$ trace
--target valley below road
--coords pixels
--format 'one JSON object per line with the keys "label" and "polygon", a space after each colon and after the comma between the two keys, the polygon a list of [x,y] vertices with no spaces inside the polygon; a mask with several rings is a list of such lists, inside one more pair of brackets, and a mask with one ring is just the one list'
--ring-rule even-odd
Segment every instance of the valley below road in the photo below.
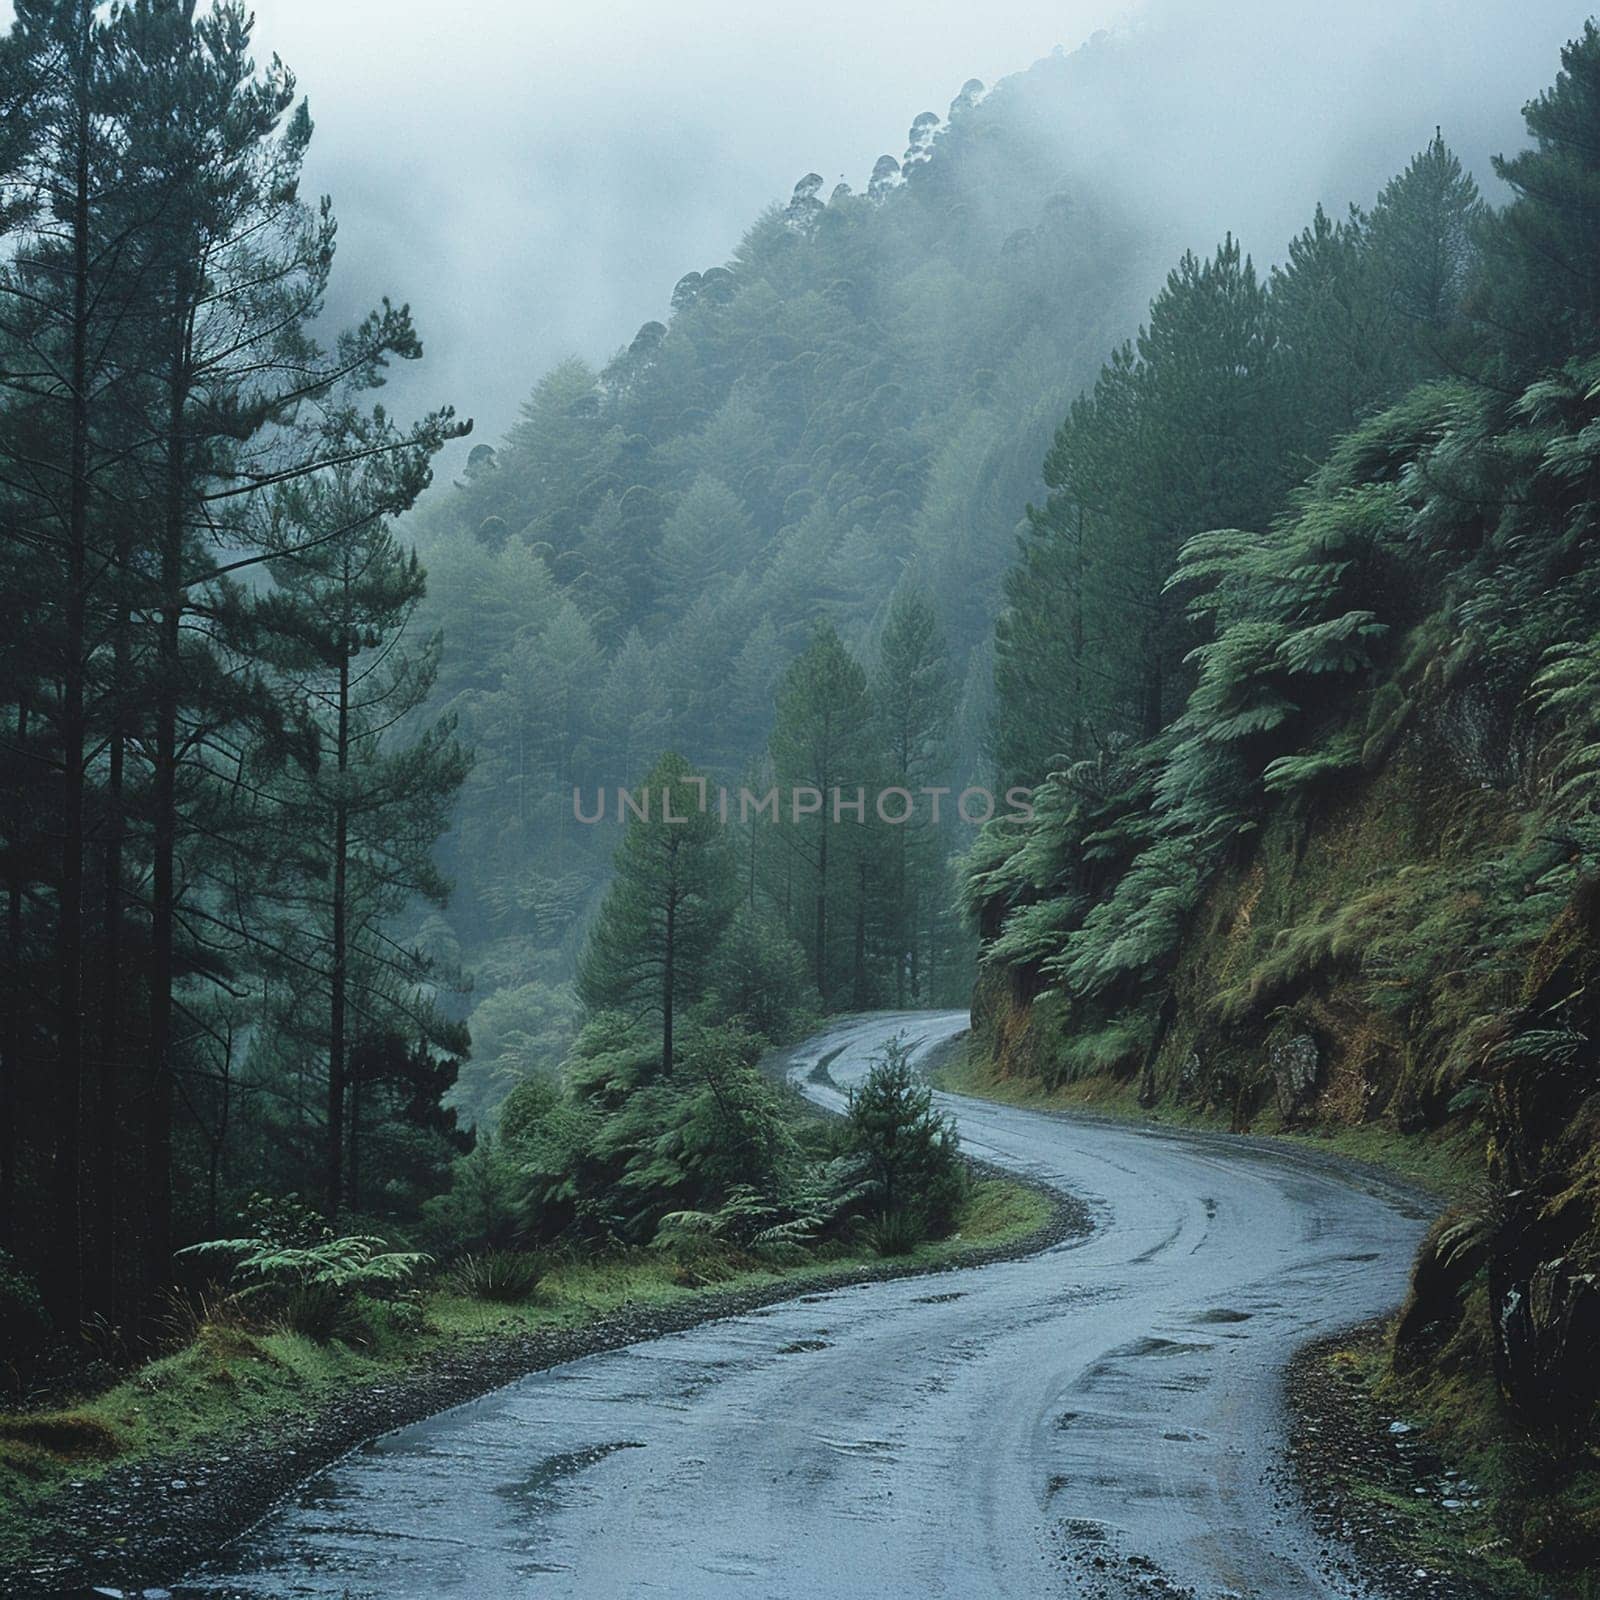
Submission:
{"label": "valley below road", "polygon": [[[1318,1537],[1287,1469],[1283,1367],[1305,1341],[1385,1312],[1399,1301],[1429,1207],[1399,1185],[1280,1143],[1126,1127],[939,1095],[971,1156],[1070,1194],[1088,1207],[1092,1231],[1024,1259],[816,1293],[535,1373],[478,1400],[381,1438],[334,1464],[177,1592],[185,1597],[321,1595],[836,1600],[1181,1594],[1284,1600],[1372,1595],[1346,1554]],[[841,1022],[790,1054],[788,1072],[804,1094],[835,1109],[888,1039],[903,1033],[921,1058],[968,1026],[965,1013],[879,1014]]]}

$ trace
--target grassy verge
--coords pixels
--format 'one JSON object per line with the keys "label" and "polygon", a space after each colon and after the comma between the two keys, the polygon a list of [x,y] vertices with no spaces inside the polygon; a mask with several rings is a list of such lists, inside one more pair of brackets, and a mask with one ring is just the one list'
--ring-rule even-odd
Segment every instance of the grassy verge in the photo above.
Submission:
{"label": "grassy verge", "polygon": [[[1251,1135],[1268,1135],[1377,1166],[1445,1199],[1466,1195],[1481,1181],[1483,1172],[1482,1139],[1467,1128],[1408,1136],[1378,1122],[1353,1127],[1283,1128],[1275,1113],[1268,1110],[1250,1126]],[[1102,1073],[1051,1088],[1034,1079],[998,1075],[990,1062],[962,1041],[936,1070],[933,1078],[938,1088],[1035,1110],[1084,1112],[1137,1124],[1229,1132],[1228,1118],[1166,1103],[1147,1109],[1138,1103],[1136,1082]]]}
{"label": "grassy verge", "polygon": [[904,1271],[953,1265],[972,1252],[1018,1245],[1050,1224],[1056,1210],[1047,1194],[1008,1180],[987,1177],[975,1182],[956,1232],[887,1261],[861,1248],[823,1248],[796,1264],[778,1266],[733,1252],[699,1251],[689,1261],[652,1250],[556,1266],[525,1303],[491,1304],[435,1287],[402,1316],[377,1307],[360,1342],[315,1341],[293,1333],[253,1331],[221,1321],[204,1324],[190,1343],[133,1371],[113,1387],[56,1412],[0,1415],[0,1573],[26,1567],[32,1545],[66,1495],[119,1466],[200,1452],[226,1458],[230,1441],[278,1419],[305,1415],[361,1386],[392,1384],[442,1356],[544,1330],[581,1327],[622,1310],[674,1306],[735,1291],[793,1286],[795,1292],[844,1272]]}

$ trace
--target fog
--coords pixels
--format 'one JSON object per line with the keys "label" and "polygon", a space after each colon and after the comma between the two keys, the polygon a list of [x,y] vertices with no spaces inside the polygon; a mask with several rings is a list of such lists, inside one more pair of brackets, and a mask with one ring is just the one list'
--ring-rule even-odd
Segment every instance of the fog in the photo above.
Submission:
{"label": "fog", "polygon": [[726,258],[751,220],[809,170],[862,187],[877,155],[901,153],[913,115],[943,110],[966,79],[994,80],[1109,29],[1121,43],[1095,94],[1062,111],[1063,166],[1089,164],[1112,175],[1133,203],[1161,214],[1173,238],[1205,249],[1229,226],[1262,258],[1272,258],[1318,198],[1335,207],[1367,198],[1439,125],[1483,182],[1491,153],[1519,142],[1518,106],[1553,77],[1560,43],[1582,25],[1582,9],[1550,0],[1403,0],[1318,6],[1106,0],[878,0],[758,8],[731,0],[481,1],[454,7],[380,0],[257,0],[258,50],[292,65],[318,122],[308,181],[333,195],[342,226],[335,311],[353,311],[382,292],[411,302],[430,351],[425,370],[396,383],[396,400],[418,404],[445,397],[477,418],[480,440],[502,432],[538,373],[569,353],[603,362],[646,319],[663,316],[675,280]]}
{"label": "fog", "polygon": [[603,360],[647,318],[662,316],[677,277],[725,259],[752,218],[809,170],[861,187],[878,154],[902,152],[913,115],[943,110],[967,78],[993,81],[1106,28],[1130,35],[1127,76],[1079,113],[1109,159],[1124,149],[1130,192],[1183,210],[1184,231],[1203,249],[1228,225],[1269,258],[1319,197],[1334,206],[1369,195],[1439,125],[1483,180],[1491,153],[1518,142],[1517,106],[1553,77],[1559,44],[1581,25],[1582,11],[1550,0],[1295,5],[1098,0],[932,0],[761,7],[722,1],[479,0],[462,8],[363,0],[258,0],[258,42],[295,68],[319,123],[309,179],[334,195],[342,222],[340,301],[388,292],[412,302],[431,352],[425,389],[476,415],[481,439],[503,430],[537,373],[568,353]]}
{"label": "fog", "polygon": [[419,392],[444,395],[477,417],[480,438],[504,429],[539,372],[569,353],[603,361],[647,319],[665,316],[672,286],[682,274],[724,261],[757,213],[809,170],[862,187],[877,155],[902,152],[913,115],[945,106],[969,77],[991,82],[1061,45],[1072,49],[1118,13],[1106,0],[1004,0],[980,8],[946,1],[763,7],[713,0],[664,6],[641,0],[483,0],[458,8],[378,0],[260,0],[256,7],[261,54],[275,50],[296,70],[319,125],[308,180],[334,194],[341,222],[341,296],[353,306],[376,291],[410,299],[429,347],[428,379]]}

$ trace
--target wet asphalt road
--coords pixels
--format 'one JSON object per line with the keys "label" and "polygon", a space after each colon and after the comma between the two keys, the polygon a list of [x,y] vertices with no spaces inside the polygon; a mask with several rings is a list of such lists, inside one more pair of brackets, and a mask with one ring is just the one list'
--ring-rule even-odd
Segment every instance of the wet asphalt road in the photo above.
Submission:
{"label": "wet asphalt road", "polygon": [[[972,1154],[1071,1191],[1090,1204],[1093,1233],[1026,1260],[815,1295],[535,1374],[475,1402],[378,1440],[321,1474],[180,1595],[296,1595],[848,1600],[882,1597],[1108,1596],[1177,1592],[1281,1600],[1367,1595],[1336,1553],[1327,1558],[1284,1483],[1279,1372],[1293,1349],[1309,1338],[1385,1311],[1398,1301],[1423,1217],[1402,1191],[1284,1148],[1211,1136],[1155,1134],[942,1096]],[[795,1053],[791,1074],[812,1098],[835,1105],[885,1039],[902,1030],[923,1050],[967,1026],[962,1012],[842,1022]]]}

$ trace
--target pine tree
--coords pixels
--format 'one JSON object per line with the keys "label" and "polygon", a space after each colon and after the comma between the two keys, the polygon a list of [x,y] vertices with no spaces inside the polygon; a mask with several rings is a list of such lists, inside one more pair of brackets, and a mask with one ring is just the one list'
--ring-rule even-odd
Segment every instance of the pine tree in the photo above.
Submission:
{"label": "pine tree", "polygon": [[[0,280],[0,316],[12,413],[0,451],[14,502],[8,541],[45,557],[34,573],[48,598],[37,637],[50,653],[36,693],[24,699],[50,727],[51,761],[60,774],[58,812],[49,826],[59,852],[54,873],[54,1082],[51,1294],[64,1323],[75,1322],[83,1296],[83,1111],[92,1104],[99,1150],[92,1164],[103,1281],[111,1234],[110,1119],[116,1091],[108,1059],[91,1081],[87,949],[88,826],[95,802],[89,769],[97,704],[98,607],[124,577],[106,561],[99,518],[130,484],[110,481],[115,411],[127,398],[117,362],[125,287],[107,268],[127,246],[130,227],[125,211],[106,200],[117,188],[113,109],[119,91],[112,33],[96,0],[24,0],[5,48],[4,95],[8,108],[0,218],[25,228]],[[136,506],[120,504],[116,516],[135,518]]]}
{"label": "pine tree", "polygon": [[654,1016],[661,1022],[661,1071],[671,1072],[677,1018],[706,991],[715,949],[735,909],[738,893],[727,836],[711,805],[705,784],[682,757],[671,753],[662,756],[633,795],[645,815],[631,813],[614,860],[614,874],[579,964],[578,991],[591,1010],[617,1010],[634,1017]]}
{"label": "pine tree", "polygon": [[994,685],[996,708],[990,739],[1001,785],[1036,783],[1062,762],[1083,755],[1092,741],[1092,730],[1106,718],[1107,685],[1102,665],[1090,658],[1088,606],[1088,512],[1058,494],[1041,509],[1029,505],[1027,530],[1018,538],[1018,558],[1004,580],[1004,604],[995,625]]}
{"label": "pine tree", "polygon": [[1286,404],[1299,423],[1295,440],[1296,466],[1303,470],[1320,460],[1330,442],[1395,391],[1400,363],[1393,333],[1395,313],[1377,271],[1364,219],[1354,209],[1346,221],[1333,221],[1319,204],[1310,225],[1290,242],[1286,261],[1271,274],[1272,315],[1282,357]]}
{"label": "pine tree", "polygon": [[1512,374],[1524,377],[1573,355],[1589,355],[1600,341],[1600,110],[1600,28],[1592,19],[1562,51],[1562,69],[1554,84],[1523,109],[1533,148],[1495,160],[1495,172],[1513,191],[1516,200],[1497,214],[1487,231],[1486,268],[1474,297],[1474,309]]}
{"label": "pine tree", "polygon": [[[780,805],[790,808],[781,822],[781,835],[811,883],[809,923],[796,930],[809,951],[818,992],[827,1004],[836,992],[837,967],[831,946],[830,918],[832,904],[841,897],[834,811],[836,799],[850,804],[853,823],[857,793],[868,786],[872,710],[864,671],[848,652],[831,626],[818,628],[808,648],[790,665],[778,687],[775,723],[769,745],[780,787]],[[792,793],[796,788],[811,790],[816,809],[797,815]],[[855,912],[862,914],[858,851],[851,852],[859,880],[844,891],[856,895]],[[864,793],[868,814],[873,813],[873,795]],[[862,975],[857,962],[854,977],[859,984]]]}
{"label": "pine tree", "polygon": [[[1093,741],[1085,708],[1099,706],[1100,733],[1129,730],[1153,738],[1181,703],[1189,679],[1185,661],[1191,642],[1179,605],[1164,587],[1183,540],[1210,527],[1263,523],[1288,486],[1288,442],[1294,420],[1284,415],[1284,372],[1273,329],[1269,296],[1237,242],[1229,236],[1208,261],[1185,253],[1151,306],[1149,323],[1104,366],[1091,394],[1075,401],[1045,460],[1044,478],[1052,493],[1043,511],[1032,514],[1025,544],[1027,575],[1019,574],[1008,592],[1014,604],[997,636],[996,683],[1025,685],[1030,700],[996,730],[1006,774],[1034,781],[1057,755],[1081,755]],[[1043,681],[1044,661],[1060,663],[1062,682]],[[1030,729],[1030,712],[1047,715]],[[1065,644],[1050,640],[1064,629]]]}
{"label": "pine tree", "polygon": [[713,595],[719,585],[745,567],[754,546],[754,532],[747,512],[738,496],[719,480],[703,473],[691,486],[665,524],[658,553],[657,598],[665,616],[680,617],[696,600]]}
{"label": "pine tree", "polygon": [[[1476,185],[1437,130],[1428,147],[1414,156],[1403,172],[1385,184],[1366,222],[1366,244],[1387,305],[1398,319],[1422,363],[1437,357],[1438,343],[1461,315],[1461,304],[1477,254],[1477,241],[1486,211]],[[1407,378],[1426,376],[1426,371],[1412,371]]]}
{"label": "pine tree", "polygon": [[[370,457],[364,467],[340,466],[288,486],[279,498],[275,539],[293,552],[272,564],[272,576],[293,612],[286,624],[312,648],[312,664],[296,680],[318,734],[319,751],[284,821],[302,837],[316,839],[308,854],[318,876],[311,897],[327,981],[325,1160],[326,1215],[336,1217],[347,1196],[344,1151],[354,1144],[354,1115],[346,1119],[352,1040],[399,1033],[390,996],[416,988],[427,964],[382,931],[417,898],[442,905],[448,892],[431,856],[468,768],[449,716],[400,734],[431,696],[441,642],[437,635],[412,648],[404,637],[426,587],[416,554],[400,545],[384,518],[396,505],[396,459]],[[427,452],[414,452],[400,504],[423,482]],[[393,432],[380,417],[378,425],[356,431],[350,446]]]}
{"label": "pine tree", "polygon": [[[250,21],[240,5],[227,2],[208,12],[152,0],[121,12],[117,61],[128,90],[120,109],[130,169],[143,174],[147,194],[161,197],[128,267],[149,293],[140,315],[140,459],[154,487],[151,583],[150,878],[151,917],[145,1127],[146,1273],[156,1281],[170,1259],[175,1007],[183,894],[179,870],[188,786],[206,781],[198,756],[214,722],[274,711],[216,703],[218,653],[227,651],[227,632],[251,626],[252,595],[235,587],[239,574],[268,559],[255,543],[265,500],[276,488],[329,466],[433,451],[458,430],[447,412],[436,413],[409,433],[349,445],[306,414],[379,380],[389,359],[416,359],[422,351],[406,310],[385,305],[327,349],[311,337],[333,261],[335,226],[327,203],[314,212],[299,198],[298,176],[312,132],[309,114],[281,62],[257,77],[250,53]],[[207,644],[195,648],[195,623]]]}
{"label": "pine tree", "polygon": [[919,588],[903,585],[892,600],[880,643],[872,685],[876,725],[885,782],[914,796],[917,807],[910,820],[887,827],[889,867],[884,906],[897,1006],[922,998],[927,961],[921,911],[939,898],[940,835],[933,827],[920,790],[935,783],[946,761],[952,704],[947,652],[931,599]]}

